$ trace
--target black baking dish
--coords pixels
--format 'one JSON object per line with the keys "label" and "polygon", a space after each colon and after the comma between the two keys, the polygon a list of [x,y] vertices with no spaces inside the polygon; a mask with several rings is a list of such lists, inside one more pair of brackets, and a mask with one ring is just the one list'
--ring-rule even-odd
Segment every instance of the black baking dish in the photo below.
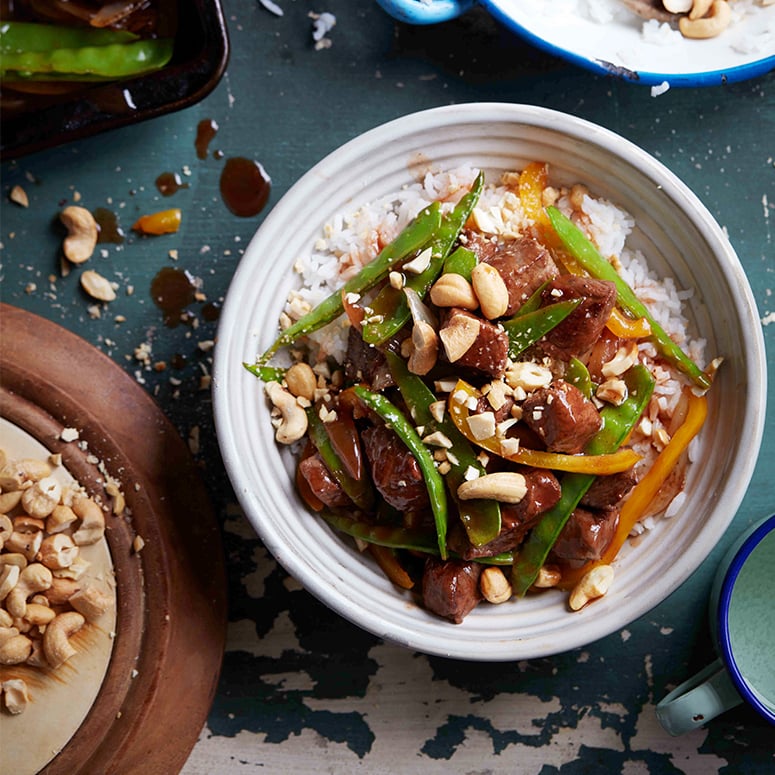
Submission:
{"label": "black baking dish", "polygon": [[16,158],[29,153],[182,109],[202,100],[219,82],[228,61],[229,45],[227,29],[219,0],[178,0],[178,15],[173,58],[167,66],[156,72],[128,80],[99,84],[86,84],[66,100],[60,101],[10,116],[3,115],[0,125],[0,154],[3,160]]}

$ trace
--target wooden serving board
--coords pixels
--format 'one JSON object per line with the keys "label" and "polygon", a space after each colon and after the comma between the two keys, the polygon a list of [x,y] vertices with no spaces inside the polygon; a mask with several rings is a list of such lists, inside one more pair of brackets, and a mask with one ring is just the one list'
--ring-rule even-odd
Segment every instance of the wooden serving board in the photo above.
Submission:
{"label": "wooden serving board", "polygon": [[[54,453],[61,453],[63,465],[91,494],[104,498],[104,470],[121,484],[130,518],[108,517],[106,535],[116,580],[117,596],[116,632],[104,679],[85,719],[41,772],[50,775],[139,772],[168,775],[181,769],[205,722],[217,687],[226,634],[226,581],[220,534],[207,492],[187,446],[150,396],[108,357],[76,335],[40,317],[5,304],[0,304],[0,415]],[[60,440],[63,428],[76,428],[82,444]],[[63,675],[77,693],[77,673],[72,669]],[[145,543],[140,553],[133,550],[133,541],[139,534]],[[1,723],[24,722],[24,715],[0,719]]]}

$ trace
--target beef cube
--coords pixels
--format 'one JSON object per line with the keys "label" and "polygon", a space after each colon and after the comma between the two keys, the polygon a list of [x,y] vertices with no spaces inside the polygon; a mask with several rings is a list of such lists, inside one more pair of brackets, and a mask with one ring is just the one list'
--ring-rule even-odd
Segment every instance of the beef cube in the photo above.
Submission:
{"label": "beef cube", "polygon": [[461,234],[459,240],[460,244],[473,252],[476,256],[479,262],[487,262],[489,258],[493,255],[498,248],[498,241],[496,237],[483,235],[479,232],[475,232],[464,230]]}
{"label": "beef cube", "polygon": [[364,429],[361,434],[365,454],[370,464],[372,477],[376,488],[387,503],[402,512],[423,510],[429,507],[428,495],[424,479],[416,459],[395,433],[384,425],[376,425]]}
{"label": "beef cube", "polygon": [[467,614],[476,607],[481,598],[478,581],[481,573],[480,563],[452,560],[442,561],[431,557],[426,562],[422,580],[422,589],[423,603],[426,609],[457,624],[461,623]]}
{"label": "beef cube", "polygon": [[558,277],[548,284],[542,293],[542,305],[549,305],[561,301],[582,298],[583,300],[576,309],[557,326],[544,337],[541,346],[549,355],[566,361],[573,357],[581,357],[597,342],[616,302],[616,287],[612,282],[566,274]]}
{"label": "beef cube", "polygon": [[637,482],[638,478],[633,470],[613,474],[597,476],[589,489],[580,501],[580,505],[594,509],[604,509],[616,507],[623,498],[627,495]]}
{"label": "beef cube", "polygon": [[324,504],[332,508],[353,506],[351,499],[347,496],[341,486],[329,471],[318,452],[314,452],[301,460],[298,465],[299,473],[306,481],[314,494]]}
{"label": "beef cube", "polygon": [[383,353],[378,349],[364,342],[357,328],[351,327],[348,333],[348,340],[344,363],[345,377],[352,382],[366,382],[372,390],[379,392],[395,384]]}
{"label": "beef cube", "polygon": [[563,380],[554,380],[547,388],[540,388],[529,395],[522,405],[522,420],[539,435],[549,451],[570,454],[581,453],[586,445],[602,426],[602,420],[594,404],[575,386]]}
{"label": "beef cube", "polygon": [[[468,546],[460,552],[464,559],[492,556],[499,553],[513,550],[522,543],[526,534],[539,522],[542,515],[559,501],[561,494],[559,481],[551,471],[544,469],[521,467],[520,472],[525,478],[527,493],[518,504],[501,504],[501,531],[494,540],[480,547]],[[456,544],[455,549],[459,549]]]}
{"label": "beef cube", "polygon": [[572,568],[578,568],[590,561],[599,560],[610,544],[615,534],[619,518],[619,509],[609,509],[593,511],[577,507],[572,513],[554,545],[550,556],[555,560]]}
{"label": "beef cube", "polygon": [[[454,362],[456,366],[472,369],[491,378],[500,378],[505,370],[508,357],[509,342],[508,335],[500,328],[491,322],[458,308],[451,308],[446,314],[439,333],[441,339],[448,357],[452,360],[451,350],[461,338],[468,344],[467,332],[477,328],[478,332],[473,340],[461,355],[455,352]],[[470,324],[474,323],[473,329]]]}
{"label": "beef cube", "polygon": [[499,272],[508,290],[509,302],[505,315],[512,316],[540,286],[558,276],[559,270],[548,250],[532,236],[522,237],[501,242],[493,254],[483,259]]}

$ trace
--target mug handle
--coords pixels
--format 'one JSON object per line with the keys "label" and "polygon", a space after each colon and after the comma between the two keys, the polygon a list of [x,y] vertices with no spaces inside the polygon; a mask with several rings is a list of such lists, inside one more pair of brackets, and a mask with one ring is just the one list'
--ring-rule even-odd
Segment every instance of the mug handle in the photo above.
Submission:
{"label": "mug handle", "polygon": [[657,705],[656,714],[661,724],[671,735],[676,736],[700,727],[723,712],[743,702],[721,660],[716,661],[679,686],[671,692]]}
{"label": "mug handle", "polygon": [[389,14],[399,21],[417,25],[428,25],[447,21],[458,17],[470,9],[474,4],[476,0],[432,0],[432,2],[423,2],[419,0],[377,0],[378,4]]}

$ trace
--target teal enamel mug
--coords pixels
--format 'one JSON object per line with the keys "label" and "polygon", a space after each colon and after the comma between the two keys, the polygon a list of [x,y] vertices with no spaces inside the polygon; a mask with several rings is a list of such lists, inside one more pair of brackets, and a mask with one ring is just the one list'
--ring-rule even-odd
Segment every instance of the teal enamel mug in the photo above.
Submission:
{"label": "teal enamel mug", "polygon": [[679,735],[700,727],[723,712],[745,701],[775,726],[775,514],[754,525],[732,546],[719,567],[710,595],[710,622],[718,659],[668,694],[657,706],[656,713],[661,724],[671,735]]}

